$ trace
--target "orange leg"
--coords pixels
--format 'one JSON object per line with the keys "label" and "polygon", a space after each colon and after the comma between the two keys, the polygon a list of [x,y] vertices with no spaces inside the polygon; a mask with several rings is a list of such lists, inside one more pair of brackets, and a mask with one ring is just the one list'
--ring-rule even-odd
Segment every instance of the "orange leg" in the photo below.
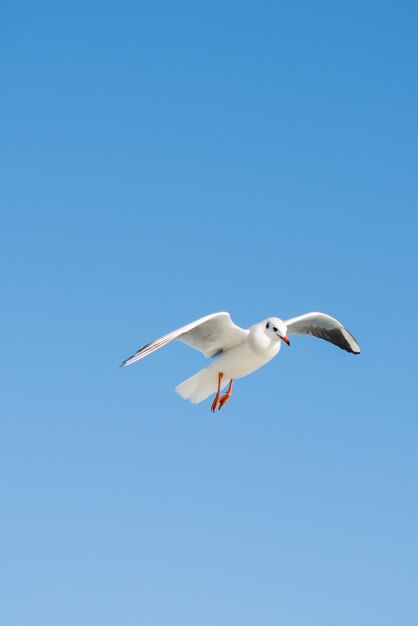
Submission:
{"label": "orange leg", "polygon": [[233,383],[233,379],[230,379],[230,380],[227,392],[219,399],[219,410],[224,406],[229,399],[231,395],[232,391]]}
{"label": "orange leg", "polygon": [[220,396],[221,386],[223,375],[223,373],[219,372],[218,377],[218,388],[217,393],[211,407],[211,411],[215,413],[219,400],[220,402]]}

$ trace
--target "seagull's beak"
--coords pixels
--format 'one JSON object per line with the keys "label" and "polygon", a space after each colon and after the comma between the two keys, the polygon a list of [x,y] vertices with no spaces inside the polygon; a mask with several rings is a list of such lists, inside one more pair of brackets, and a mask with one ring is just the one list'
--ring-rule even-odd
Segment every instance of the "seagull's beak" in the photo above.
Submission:
{"label": "seagull's beak", "polygon": [[283,336],[285,337],[281,337],[282,341],[284,341],[289,347],[290,345],[290,341],[287,336]]}

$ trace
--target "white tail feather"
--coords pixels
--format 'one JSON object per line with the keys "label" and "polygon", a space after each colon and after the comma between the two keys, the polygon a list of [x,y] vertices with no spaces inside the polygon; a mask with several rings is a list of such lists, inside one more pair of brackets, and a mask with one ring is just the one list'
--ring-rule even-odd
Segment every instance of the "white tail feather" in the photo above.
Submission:
{"label": "white tail feather", "polygon": [[[217,371],[209,368],[206,368],[201,370],[191,377],[179,384],[175,389],[184,399],[189,400],[193,403],[199,403],[206,399],[208,396],[217,391],[218,383],[218,375]],[[220,388],[224,388],[229,380],[225,380]]]}

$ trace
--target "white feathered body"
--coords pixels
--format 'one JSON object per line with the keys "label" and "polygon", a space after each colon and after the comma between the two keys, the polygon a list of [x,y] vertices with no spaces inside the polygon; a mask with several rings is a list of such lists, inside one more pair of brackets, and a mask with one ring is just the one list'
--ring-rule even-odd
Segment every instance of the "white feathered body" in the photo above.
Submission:
{"label": "white feathered body", "polygon": [[241,378],[253,372],[265,364],[278,354],[282,343],[273,337],[268,337],[264,332],[264,322],[251,327],[248,332],[247,340],[240,344],[224,352],[211,363],[208,367],[201,370],[194,375],[177,386],[176,390],[184,399],[188,399],[193,403],[199,403],[218,390],[218,374],[223,373],[223,380],[221,388],[225,387],[231,379]]}

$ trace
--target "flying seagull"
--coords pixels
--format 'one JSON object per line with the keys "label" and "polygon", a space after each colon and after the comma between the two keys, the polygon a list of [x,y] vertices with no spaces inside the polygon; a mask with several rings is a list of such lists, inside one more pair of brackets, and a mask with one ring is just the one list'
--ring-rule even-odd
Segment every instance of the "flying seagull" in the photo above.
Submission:
{"label": "flying seagull", "polygon": [[[268,362],[279,353],[283,341],[290,346],[288,336],[293,334],[312,335],[332,343],[350,353],[359,354],[360,348],[353,336],[334,318],[323,313],[313,312],[289,319],[284,321],[276,317],[268,318],[246,329],[233,324],[229,312],[218,312],[203,317],[165,335],[159,339],[145,345],[120,365],[127,366],[141,359],[174,340],[178,340],[200,351],[207,357],[214,359],[211,364],[177,386],[176,390],[183,398],[199,404],[210,395],[216,393],[211,408],[212,412],[222,408],[230,398],[234,379],[243,377],[253,372]],[[224,395],[220,394],[228,383],[228,389]]]}

